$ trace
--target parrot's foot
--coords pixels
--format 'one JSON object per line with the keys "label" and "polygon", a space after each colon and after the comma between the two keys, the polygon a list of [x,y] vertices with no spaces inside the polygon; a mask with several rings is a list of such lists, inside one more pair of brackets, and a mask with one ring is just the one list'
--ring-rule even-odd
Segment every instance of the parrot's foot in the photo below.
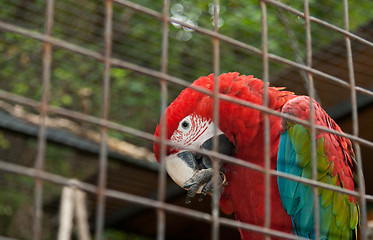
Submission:
{"label": "parrot's foot", "polygon": [[[200,196],[199,201],[202,201],[204,197],[208,194],[211,194],[213,191],[213,169],[211,168],[206,168],[208,169],[203,169],[196,171],[192,177],[184,183],[183,188],[187,189],[188,190],[187,195],[185,201],[188,205],[191,201],[191,198],[195,196],[199,188],[202,187],[201,193]],[[218,191],[220,195],[221,193],[221,188],[224,183],[225,183],[226,179],[224,173],[219,171],[219,174],[217,179],[219,188]]]}

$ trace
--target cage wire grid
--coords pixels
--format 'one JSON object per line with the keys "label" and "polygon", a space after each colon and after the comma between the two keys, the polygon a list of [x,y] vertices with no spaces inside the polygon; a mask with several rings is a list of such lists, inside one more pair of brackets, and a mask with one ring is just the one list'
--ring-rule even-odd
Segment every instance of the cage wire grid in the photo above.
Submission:
{"label": "cage wire grid", "polygon": [[[356,35],[349,30],[348,0],[344,0],[344,29],[314,17],[310,16],[308,0],[304,0],[304,12],[299,11],[276,0],[260,0],[262,32],[262,50],[218,32],[219,0],[214,0],[214,26],[212,30],[192,25],[169,16],[169,0],[163,0],[163,9],[161,13],[126,0],[105,0],[105,10],[104,54],[97,52],[52,36],[54,13],[54,0],[48,0],[45,15],[45,28],[44,33],[37,32],[2,21],[0,23],[0,30],[16,33],[43,42],[42,95],[40,102],[32,99],[1,90],[0,98],[18,104],[36,109],[40,115],[40,120],[37,144],[37,155],[33,169],[1,160],[0,161],[0,170],[30,177],[35,180],[33,232],[33,240],[41,239],[42,227],[42,210],[43,180],[64,186],[74,186],[80,189],[97,195],[97,203],[95,229],[95,239],[103,239],[106,198],[114,198],[142,205],[156,209],[157,215],[157,239],[165,239],[165,225],[166,211],[211,223],[211,239],[219,239],[219,226],[223,225],[262,233],[266,238],[277,237],[288,239],[300,239],[294,235],[270,229],[271,218],[270,213],[270,177],[277,176],[311,185],[316,194],[319,187],[354,196],[359,199],[361,215],[361,239],[366,239],[366,230],[367,212],[366,201],[373,202],[373,196],[365,193],[363,173],[361,169],[357,171],[359,183],[358,191],[352,191],[317,182],[316,149],[315,141],[312,141],[312,179],[308,179],[286,174],[270,169],[269,140],[269,115],[276,115],[309,126],[311,130],[311,135],[314,140],[317,131],[324,131],[348,138],[353,142],[358,166],[362,166],[360,144],[373,148],[373,143],[358,136],[359,131],[356,96],[357,92],[373,97],[373,91],[355,85],[354,69],[352,57],[351,39],[373,48],[373,43]],[[212,39],[213,59],[213,72],[217,77],[220,72],[220,61],[219,42],[225,42],[262,57],[263,79],[265,83],[269,82],[269,60],[279,62],[306,72],[309,86],[309,97],[315,97],[313,75],[320,76],[350,90],[353,122],[353,134],[340,133],[315,124],[313,116],[314,112],[311,107],[311,117],[309,122],[268,109],[268,87],[266,83],[263,106],[243,101],[219,94],[216,76],[214,92],[210,92],[197,87],[193,88],[214,98],[214,109],[218,109],[218,100],[224,100],[262,111],[264,118],[264,128],[265,162],[264,167],[217,153],[217,138],[214,139],[213,150],[202,153],[228,162],[240,165],[263,173],[265,177],[265,219],[263,227],[232,220],[219,215],[219,195],[214,189],[211,214],[201,212],[165,202],[166,182],[165,162],[161,161],[158,177],[158,196],[156,200],[106,188],[107,180],[108,150],[107,141],[109,128],[144,139],[159,142],[161,147],[161,159],[165,158],[167,146],[185,147],[172,143],[166,139],[165,127],[163,128],[159,139],[144,131],[108,120],[110,77],[110,70],[113,66],[131,70],[158,79],[161,87],[161,111],[164,112],[167,106],[168,82],[188,88],[190,82],[168,74],[169,23],[176,23],[193,30]],[[46,117],[51,113],[64,117],[72,118],[78,121],[90,123],[100,127],[101,135],[99,159],[99,179],[98,186],[80,181],[72,182],[69,178],[48,172],[43,170],[46,147]],[[53,45],[91,58],[104,64],[102,80],[102,102],[101,117],[95,117],[87,114],[49,105],[49,97],[53,90],[50,85]],[[158,71],[112,57],[112,45],[113,3],[129,8],[158,20],[162,23],[162,40],[161,67]],[[267,4],[289,12],[304,19],[306,35],[306,64],[301,64],[271,53],[268,51]],[[337,77],[312,68],[312,49],[311,22],[323,26],[344,36],[348,63],[349,83]],[[320,219],[315,217],[316,240],[320,234],[319,223]],[[214,163],[214,186],[218,185],[217,178],[218,166]],[[214,122],[219,122],[219,112],[214,110]],[[315,193],[314,202],[320,201]],[[314,211],[318,211],[316,203]]]}

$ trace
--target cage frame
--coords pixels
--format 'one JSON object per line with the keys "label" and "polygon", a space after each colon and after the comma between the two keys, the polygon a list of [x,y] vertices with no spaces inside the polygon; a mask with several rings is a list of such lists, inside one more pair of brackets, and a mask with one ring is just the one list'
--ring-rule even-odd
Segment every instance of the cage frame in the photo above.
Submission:
{"label": "cage frame", "polygon": [[[25,167],[0,160],[0,170],[33,178],[35,180],[33,240],[41,239],[42,228],[41,219],[42,208],[43,180],[64,186],[72,186],[97,195],[95,238],[99,240],[103,235],[106,198],[115,198],[157,209],[157,239],[165,239],[165,213],[170,212],[212,223],[211,224],[212,239],[219,239],[219,226],[221,225],[259,232],[268,237],[279,237],[289,239],[300,239],[297,236],[270,229],[270,203],[269,199],[270,183],[269,178],[276,176],[312,185],[315,194],[320,187],[357,197],[360,203],[361,221],[361,239],[366,239],[367,201],[373,202],[373,196],[365,193],[364,178],[362,171],[358,170],[359,187],[356,192],[320,183],[316,179],[317,174],[316,163],[315,143],[312,144],[313,178],[309,179],[293,176],[270,169],[269,142],[269,126],[268,115],[274,115],[303,124],[311,128],[311,137],[315,139],[316,129],[351,139],[354,146],[358,166],[362,166],[360,144],[373,148],[373,142],[359,137],[358,117],[356,96],[357,92],[373,97],[373,91],[355,85],[354,69],[352,57],[351,39],[373,48],[373,43],[349,31],[348,0],[344,0],[344,29],[310,15],[308,0],[304,0],[304,13],[276,0],[260,0],[262,32],[262,50],[218,32],[219,0],[214,0],[214,26],[213,30],[195,26],[169,17],[169,0],[163,0],[163,11],[158,12],[128,0],[105,0],[105,17],[104,54],[100,53],[52,36],[55,0],[46,0],[45,25],[44,33],[37,32],[0,20],[0,30],[19,34],[43,42],[42,97],[39,101],[0,90],[0,99],[30,107],[40,112],[40,119],[37,146],[37,154],[34,167]],[[173,22],[193,30],[212,39],[213,59],[213,71],[216,77],[220,72],[220,60],[219,43],[224,42],[262,57],[263,79],[265,83],[269,82],[269,61],[276,61],[306,72],[309,83],[309,97],[314,98],[313,76],[318,75],[350,90],[352,106],[353,134],[340,133],[315,124],[312,110],[309,122],[268,109],[268,86],[265,84],[263,106],[235,99],[218,93],[218,84],[216,84],[213,93],[197,87],[191,88],[214,97],[214,108],[217,109],[219,100],[225,100],[261,111],[264,117],[265,131],[265,167],[260,166],[217,153],[217,137],[212,151],[207,151],[208,155],[261,172],[265,175],[265,219],[264,226],[258,226],[233,220],[219,216],[218,192],[214,192],[212,200],[213,205],[211,214],[176,206],[165,202],[166,176],[164,160],[160,165],[157,200],[108,189],[106,185],[108,157],[108,147],[106,143],[108,135],[108,128],[148,140],[158,142],[161,147],[161,160],[165,157],[166,147],[174,144],[166,139],[165,129],[161,133],[160,138],[154,138],[150,133],[108,120],[110,77],[110,68],[117,67],[127,69],[159,80],[161,88],[161,111],[164,112],[167,106],[168,82],[188,88],[190,83],[167,73],[169,26]],[[68,178],[44,171],[45,152],[47,139],[45,118],[51,113],[96,125],[100,128],[101,135],[99,161],[99,180],[97,186],[79,181],[72,181]],[[78,54],[89,57],[103,64],[104,68],[102,79],[102,117],[96,117],[79,112],[49,105],[51,69],[53,45]],[[157,71],[119,59],[112,57],[112,37],[113,3],[129,8],[158,20],[162,23],[162,39],[161,68]],[[305,20],[306,40],[306,64],[301,64],[268,52],[267,4],[287,11]],[[312,68],[311,23],[317,24],[343,35],[345,39],[349,76],[349,83],[327,73]],[[315,217],[316,240],[319,235],[319,218]],[[214,122],[219,120],[218,111],[214,111]],[[318,201],[317,194],[314,195],[314,201]],[[217,166],[213,165],[216,174]],[[217,182],[214,176],[215,187]]]}

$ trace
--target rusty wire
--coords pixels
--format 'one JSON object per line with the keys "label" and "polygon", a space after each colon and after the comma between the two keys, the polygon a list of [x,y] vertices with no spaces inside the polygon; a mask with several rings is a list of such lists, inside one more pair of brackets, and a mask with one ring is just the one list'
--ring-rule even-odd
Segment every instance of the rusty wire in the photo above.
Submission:
{"label": "rusty wire", "polygon": [[[361,157],[361,152],[359,142],[353,141],[354,148],[355,152],[355,156],[358,164],[357,165],[358,180],[359,184],[358,188],[359,198],[359,205],[361,212],[361,218],[360,222],[361,232],[361,239],[367,239],[367,231],[366,227],[367,221],[367,209],[365,197],[365,183],[363,173],[363,169]],[[359,133],[358,118],[357,102],[356,93],[356,89],[354,71],[352,55],[352,52],[350,36],[346,35],[345,34],[346,50],[349,77],[351,88],[350,94],[351,94],[352,109],[353,135],[357,137]],[[344,8],[344,23],[345,31],[349,32],[349,23],[348,4],[348,0],[343,0]]]}
{"label": "rusty wire", "polygon": [[[219,122],[219,84],[218,77],[220,73],[220,43],[218,38],[212,38],[213,60],[214,83],[213,96],[214,105],[213,106],[213,120],[215,123],[213,131],[214,131],[213,144],[212,148],[213,152],[218,152],[218,137],[217,137]],[[219,165],[217,161],[213,161],[213,178],[212,207],[211,239],[219,240],[219,204],[220,192],[218,184],[219,170]],[[219,0],[214,0],[213,4],[213,29],[214,33],[218,33],[219,25]]]}
{"label": "rusty wire", "polygon": [[[101,131],[100,147],[99,158],[98,181],[97,196],[97,201],[95,229],[95,239],[99,240],[103,239],[103,234],[104,226],[106,197],[105,193],[106,191],[107,177],[108,155],[108,148],[107,144],[108,134],[108,128],[102,124],[100,131]],[[105,0],[105,22],[104,45],[104,59],[103,57],[104,68],[102,86],[103,86],[102,97],[101,121],[103,122],[107,121],[108,117],[110,100],[109,91],[110,93],[110,75],[112,48],[112,25],[113,11],[112,0]]]}
{"label": "rusty wire", "polygon": [[[171,212],[212,223],[212,239],[219,239],[219,225],[234,227],[260,232],[269,237],[279,237],[289,239],[300,239],[297,236],[270,229],[270,177],[278,176],[297,181],[313,186],[316,203],[317,188],[324,188],[358,197],[361,205],[362,236],[365,237],[366,209],[366,201],[373,201],[373,195],[366,195],[363,183],[362,170],[358,171],[359,185],[358,191],[352,191],[317,182],[315,173],[316,169],[315,143],[312,147],[313,153],[313,179],[306,179],[275,171],[270,169],[268,150],[269,144],[269,129],[268,114],[283,117],[310,126],[313,139],[316,135],[316,130],[321,130],[351,139],[354,144],[358,166],[362,167],[360,148],[360,143],[373,148],[373,142],[358,137],[358,126],[356,96],[357,91],[373,97],[373,91],[355,86],[354,72],[352,59],[351,38],[373,48],[373,43],[349,32],[348,9],[348,1],[344,0],[344,16],[345,28],[343,29],[309,15],[308,4],[306,0],[304,13],[275,0],[261,0],[262,18],[262,50],[218,33],[219,8],[219,1],[214,0],[214,27],[213,31],[185,23],[169,17],[168,0],[163,0],[163,14],[126,0],[106,0],[105,31],[105,53],[102,54],[51,36],[53,26],[54,0],[47,0],[45,33],[38,33],[0,20],[0,29],[24,35],[44,42],[42,96],[41,101],[36,101],[31,99],[6,92],[0,90],[0,98],[38,109],[40,113],[40,125],[38,137],[38,151],[34,168],[28,168],[0,160],[0,169],[9,172],[35,178],[35,209],[33,233],[33,240],[41,239],[42,180],[65,186],[72,184],[70,179],[44,171],[43,167],[45,158],[46,132],[45,120],[48,113],[52,113],[95,124],[101,128],[99,180],[98,186],[82,182],[76,182],[76,187],[88,192],[97,194],[96,239],[102,239],[104,220],[105,198],[111,197],[157,209],[158,220],[157,225],[157,239],[165,239],[165,211]],[[263,167],[211,151],[206,151],[210,155],[217,158],[265,173],[265,197],[266,201],[265,210],[265,223],[263,227],[235,221],[219,216],[218,201],[213,199],[212,214],[204,213],[182,207],[175,206],[164,202],[166,183],[164,163],[161,164],[158,186],[158,199],[154,200],[122,192],[106,189],[107,148],[107,129],[113,129],[149,140],[153,140],[159,142],[161,146],[161,160],[165,155],[165,150],[168,145],[175,146],[166,139],[165,129],[161,134],[160,139],[155,139],[151,134],[120,124],[108,121],[110,77],[110,67],[116,66],[135,71],[145,75],[160,79],[162,99],[161,110],[165,110],[167,102],[167,83],[171,82],[186,87],[190,83],[167,74],[168,48],[168,27],[172,21],[213,39],[214,67],[215,78],[219,73],[219,40],[249,51],[262,57],[263,61],[263,80],[266,84],[269,78],[268,61],[271,60],[286,64],[306,72],[309,80],[309,96],[314,97],[313,74],[325,78],[351,90],[353,124],[353,134],[339,133],[321,126],[317,126],[312,119],[313,113],[311,109],[311,121],[307,122],[275,111],[268,108],[268,87],[265,87],[264,106],[253,104],[228,97],[218,93],[216,83],[214,92],[209,92],[203,89],[195,89],[214,97],[216,103],[221,99],[259,110],[264,113],[265,130],[265,166]],[[103,83],[102,116],[99,118],[66,109],[50,106],[48,101],[52,55],[52,46],[60,47],[92,58],[104,64]],[[112,6],[113,2],[150,16],[162,21],[162,55],[160,71],[153,70],[118,59],[112,58],[111,54],[112,36]],[[306,24],[307,50],[307,58],[306,65],[286,59],[268,52],[268,46],[266,4],[270,4],[290,12],[304,19]],[[312,68],[312,52],[310,22],[315,23],[339,33],[345,37],[349,74],[349,83],[336,77]],[[319,219],[315,217],[316,237],[319,233]],[[214,115],[215,120],[219,119],[219,115]]]}
{"label": "rusty wire", "polygon": [[[47,109],[49,98],[49,91],[51,71],[52,55],[52,45],[48,42],[44,42],[43,51],[43,64],[42,87],[42,96],[40,108],[39,125],[38,137],[37,154],[34,167],[38,172],[43,171],[44,167],[46,148],[46,127],[45,123],[47,115],[48,114]],[[33,233],[33,239],[37,240],[41,238],[42,226],[43,185],[42,179],[37,176],[34,179],[34,210]],[[46,9],[45,34],[47,36],[51,36],[53,25],[54,4],[54,0],[48,0]]]}
{"label": "rusty wire", "polygon": [[[310,112],[309,116],[310,120],[310,126],[311,152],[312,174],[312,179],[317,181],[317,167],[316,136],[315,119],[315,115],[314,104],[313,99],[315,99],[315,88],[312,73],[308,72],[306,74],[308,82],[308,93],[310,97]],[[311,26],[310,19],[309,4],[308,0],[304,0],[304,13],[306,36],[306,64],[308,67],[312,67],[312,49]],[[319,202],[319,192],[317,187],[313,186],[312,189],[313,193],[314,221],[315,235],[315,239],[320,239],[320,218],[319,211],[320,207]]]}
{"label": "rusty wire", "polygon": [[[271,205],[270,192],[271,186],[270,182],[271,178],[270,171],[271,164],[270,160],[270,151],[271,153],[270,144],[270,126],[269,117],[267,113],[263,113],[264,133],[264,168],[265,172],[264,177],[265,182],[264,197],[265,205],[264,212],[265,210],[264,228],[270,229],[271,217]],[[264,87],[263,106],[268,108],[269,102],[268,90],[269,86],[269,72],[268,49],[268,32],[267,13],[266,4],[264,1],[260,1],[261,13],[262,37],[262,57],[263,75]],[[265,235],[266,240],[270,239],[270,235]]]}
{"label": "rusty wire", "polygon": [[[111,129],[115,130],[148,140],[151,140],[156,142],[160,142],[160,138],[154,138],[152,134],[134,128],[109,121],[104,122],[100,121],[100,118],[74,111],[58,107],[48,106],[48,111],[61,116],[68,117],[100,126],[105,126]],[[327,189],[344,193],[354,196],[358,196],[357,192],[352,191],[335,187],[331,185],[325,184],[311,180],[271,170],[270,173],[275,176],[280,176],[287,179],[301,182],[309,185],[321,187]],[[219,95],[220,98],[259,110],[265,113],[269,113],[273,115],[280,116],[289,120],[309,126],[308,122],[292,116],[279,113],[270,109],[265,108],[261,105],[253,104],[228,97],[224,95]],[[237,164],[260,172],[264,172],[264,168],[258,165],[228,156],[206,150],[202,151],[192,149],[199,153],[206,153],[213,157],[221,159],[225,161]],[[39,109],[40,103],[32,99],[19,96],[6,92],[0,90],[0,98],[37,109]],[[315,125],[316,129],[331,133],[340,136],[345,137],[365,145],[369,147],[373,147],[373,142],[360,138],[350,134],[342,133],[317,125]],[[166,141],[167,145],[178,148],[182,148],[192,150],[187,147],[173,143],[169,141]],[[366,195],[366,199],[373,202],[373,196],[369,195]],[[206,92],[205,89],[195,88],[198,90],[207,94],[211,94],[211,92]]]}
{"label": "rusty wire", "polygon": [[[152,134],[120,124],[109,121],[103,122],[99,118],[79,112],[57,107],[49,106],[47,111],[61,116],[68,117],[100,126],[105,126],[111,129],[115,130],[148,140],[151,140],[156,142],[160,142],[160,138],[154,138]],[[199,153],[205,153],[213,157],[221,159],[227,162],[233,163],[264,173],[265,169],[261,166],[225,155],[206,150],[202,151],[193,149],[167,141],[165,141],[169,147],[183,148],[187,150],[193,150]],[[331,185],[322,183],[288,174],[271,170],[270,174],[274,176],[279,176],[287,179],[296,181],[313,186],[316,186],[335,191],[348,194],[352,196],[358,196],[357,192],[339,188]],[[223,99],[256,109],[268,113],[278,116],[309,126],[308,122],[291,116],[282,114],[255,104],[250,104],[249,102],[237,101],[237,99],[229,98],[223,95],[218,95]],[[39,109],[40,103],[37,101],[27,98],[19,96],[6,92],[0,90],[0,98],[37,109]],[[338,132],[315,124],[316,129],[331,133],[340,136],[348,138],[354,141],[365,145],[369,147],[373,147],[373,143],[367,140],[348,134]],[[366,200],[373,201],[373,195],[365,195]],[[207,92],[201,89],[197,88],[196,89],[207,94],[211,94],[211,92]]]}
{"label": "rusty wire", "polygon": [[[166,171],[165,166],[166,146],[166,133],[167,125],[166,116],[161,120],[164,127],[161,128],[160,145],[161,150],[160,153],[160,168],[158,176],[158,200],[161,204],[165,201],[166,191]],[[163,6],[162,29],[162,44],[161,67],[161,73],[166,76],[168,65],[168,40],[169,24],[168,20],[169,10],[169,0],[163,0]],[[166,219],[166,215],[164,209],[158,208],[157,211],[157,239],[161,240],[165,240]],[[160,108],[161,112],[165,112],[167,105],[168,92],[167,81],[162,77],[160,80],[161,92],[160,90],[161,98],[161,104]]]}

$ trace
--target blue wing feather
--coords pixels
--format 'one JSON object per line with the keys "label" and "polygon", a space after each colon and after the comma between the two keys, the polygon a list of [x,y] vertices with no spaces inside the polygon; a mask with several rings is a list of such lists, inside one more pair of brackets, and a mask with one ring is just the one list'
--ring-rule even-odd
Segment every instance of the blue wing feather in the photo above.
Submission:
{"label": "blue wing feather", "polygon": [[[297,190],[298,186],[298,182],[279,177],[278,180],[278,186],[282,203],[284,208],[287,212],[292,218],[293,226],[296,234],[298,235],[300,234],[299,229],[294,218],[296,218],[296,213],[299,212],[299,205],[300,197],[295,195],[299,192]],[[290,137],[287,130],[281,136],[279,146],[277,165],[277,170],[281,172],[292,174],[300,177],[302,173],[302,169],[296,166],[295,162],[296,160],[296,153],[292,145]]]}
{"label": "blue wing feather", "polygon": [[[292,145],[289,135],[286,130],[281,136],[280,140],[278,156],[277,167],[278,171],[290,174],[297,176],[301,176],[302,172],[302,169],[295,165],[296,158],[296,154]],[[298,182],[282,178],[278,178],[278,185],[282,202],[285,208],[289,215],[293,215],[297,210],[295,206],[298,205],[299,199],[295,197],[297,186],[298,188]]]}
{"label": "blue wing feather", "polygon": [[[314,211],[312,187],[302,184],[296,181],[278,177],[278,184],[281,200],[286,211],[292,218],[295,232],[298,235],[312,238],[313,234],[313,223]],[[278,171],[301,177],[304,169],[296,165],[296,152],[289,135],[288,131],[285,131],[281,136],[279,146],[277,166]]]}
{"label": "blue wing feather", "polygon": [[[320,188],[318,197],[319,201],[320,239],[345,239],[356,238],[358,229],[359,215],[359,209],[356,200],[343,194]],[[280,137],[277,164],[277,170],[292,175],[305,178],[311,178],[312,167],[311,160],[311,142],[309,130],[302,125],[283,119],[282,123],[285,130]],[[349,169],[349,156],[353,157],[353,150],[348,148],[349,141],[327,133],[319,132],[315,138],[317,153],[317,176],[319,181],[330,184],[342,187],[346,184],[348,189],[353,189],[353,182],[352,177],[342,173],[344,169]],[[292,219],[295,234],[307,238],[314,239],[314,195],[311,186],[292,180],[278,177],[278,188],[283,206]],[[291,102],[286,103],[283,108],[282,112],[297,116],[307,116],[307,105],[310,99],[306,97],[297,97]],[[315,101],[316,110],[315,114],[320,116],[314,120],[321,121],[322,124],[336,128],[335,124],[319,106]],[[351,211],[346,211],[346,209],[351,209]]]}

